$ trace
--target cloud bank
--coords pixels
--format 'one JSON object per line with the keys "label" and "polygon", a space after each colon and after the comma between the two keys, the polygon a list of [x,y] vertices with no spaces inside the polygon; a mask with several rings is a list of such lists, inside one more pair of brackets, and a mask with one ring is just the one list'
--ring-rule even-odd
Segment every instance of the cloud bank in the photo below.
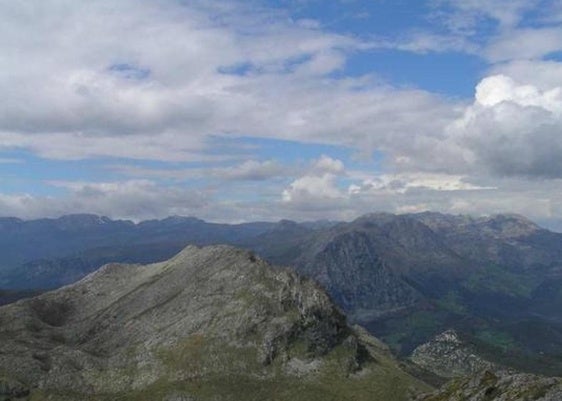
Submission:
{"label": "cloud bank", "polygon": [[[296,218],[346,218],[373,210],[404,211],[431,209],[462,213],[521,212],[546,220],[562,218],[559,191],[562,169],[562,64],[556,56],[562,49],[560,7],[549,1],[427,1],[432,28],[418,26],[397,36],[382,37],[331,30],[316,20],[294,18],[290,9],[272,8],[263,2],[211,1],[58,1],[0,1],[0,154],[0,166],[11,165],[21,151],[47,163],[70,161],[97,162],[108,176],[89,180],[47,180],[43,184],[54,188],[52,195],[19,190],[0,194],[0,214],[33,217],[83,211],[135,219],[177,214],[192,214],[216,220]],[[473,99],[433,93],[413,85],[398,85],[380,79],[375,67],[363,74],[352,73],[349,64],[353,57],[387,51],[398,51],[416,54],[462,54],[481,59],[488,67],[475,82]],[[348,160],[319,151],[295,162],[282,152],[264,155],[259,145],[240,151],[216,145],[247,138],[305,145],[331,146],[349,152]],[[373,154],[382,156],[379,164],[353,168],[356,160],[372,160]]]}

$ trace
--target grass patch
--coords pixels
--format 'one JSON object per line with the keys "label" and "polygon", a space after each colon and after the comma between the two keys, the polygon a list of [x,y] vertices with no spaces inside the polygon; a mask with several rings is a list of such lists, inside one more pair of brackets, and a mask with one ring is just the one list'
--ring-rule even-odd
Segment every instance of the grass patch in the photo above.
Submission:
{"label": "grass patch", "polygon": [[392,350],[402,355],[407,355],[418,345],[423,343],[437,334],[443,331],[447,326],[445,323],[449,312],[443,311],[417,311],[405,316],[388,319],[383,326],[375,330],[377,336],[390,346]]}
{"label": "grass patch", "polygon": [[443,309],[456,314],[463,315],[468,312],[466,308],[463,304],[463,301],[459,294],[455,291],[449,291],[447,294],[436,302],[439,307]]}
{"label": "grass patch", "polygon": [[513,338],[507,333],[495,330],[487,329],[476,333],[475,337],[486,344],[490,345],[499,349],[505,352],[515,347],[516,344]]}
{"label": "grass patch", "polygon": [[467,289],[475,293],[493,293],[502,294],[514,297],[530,298],[533,292],[540,283],[536,277],[530,277],[526,275],[512,273],[496,265],[491,265],[484,269],[479,270],[470,275],[464,284]]}

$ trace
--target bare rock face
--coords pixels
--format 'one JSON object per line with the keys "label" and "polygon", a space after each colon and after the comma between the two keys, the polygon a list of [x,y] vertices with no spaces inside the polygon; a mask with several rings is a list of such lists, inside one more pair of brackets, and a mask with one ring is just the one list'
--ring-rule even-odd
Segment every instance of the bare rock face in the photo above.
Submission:
{"label": "bare rock face", "polygon": [[417,365],[439,376],[446,378],[451,378],[469,375],[485,370],[498,370],[499,366],[483,359],[475,353],[471,347],[460,339],[457,333],[453,330],[448,330],[435,337],[430,341],[417,347],[413,352],[410,358]]}
{"label": "bare rock face", "polygon": [[415,401],[557,401],[562,400],[562,378],[549,378],[526,374],[511,374],[507,372],[496,372],[484,371],[477,375],[468,378],[458,379],[449,383],[440,390],[432,394],[417,397]]}
{"label": "bare rock face", "polygon": [[462,341],[454,330],[449,330],[437,336],[431,341],[418,347],[411,356],[411,360],[418,365],[442,377],[455,378],[434,393],[414,397],[414,401],[555,401],[562,400],[562,378],[551,378],[515,372],[485,360],[473,353],[471,347]]}
{"label": "bare rock face", "polygon": [[[73,285],[37,297],[0,308],[0,373],[5,372],[8,376],[0,381],[0,399],[67,400],[207,400],[268,399],[274,394],[279,399],[308,399],[307,392],[323,392],[336,398],[356,385],[366,386],[355,395],[358,400],[370,394],[394,394],[392,399],[404,399],[408,391],[428,388],[400,370],[387,354],[359,336],[347,326],[345,318],[322,290],[310,281],[288,272],[272,268],[249,252],[226,246],[214,246],[204,248],[189,247],[167,262],[144,266],[110,264]],[[397,394],[387,376],[404,389]]]}

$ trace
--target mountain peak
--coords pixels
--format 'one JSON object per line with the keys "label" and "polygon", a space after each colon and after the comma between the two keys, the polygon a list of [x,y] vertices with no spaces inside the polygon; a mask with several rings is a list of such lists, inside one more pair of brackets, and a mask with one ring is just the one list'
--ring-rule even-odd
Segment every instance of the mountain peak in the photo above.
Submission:
{"label": "mountain peak", "polygon": [[483,228],[496,235],[503,238],[513,238],[525,236],[533,233],[541,229],[540,227],[529,219],[521,215],[515,214],[498,214],[487,217],[484,217],[476,220],[477,224],[483,226]]}
{"label": "mountain peak", "polygon": [[375,213],[371,213],[365,214],[355,219],[352,223],[375,222],[380,223],[378,222],[383,223],[389,221],[398,217],[399,216],[391,213],[383,212],[373,212]]}
{"label": "mountain peak", "polygon": [[[174,393],[188,399],[201,394],[226,395],[233,400],[247,399],[247,386],[265,391],[261,400],[278,391],[278,383],[285,383],[279,400],[305,400],[319,390],[338,399],[355,385],[350,375],[362,372],[356,379],[366,388],[353,390],[360,400],[368,399],[375,389],[382,394],[394,392],[397,380],[405,392],[408,387],[427,388],[403,372],[384,352],[374,357],[373,342],[364,342],[347,324],[344,316],[316,284],[287,271],[275,269],[248,251],[221,245],[200,248],[190,245],[169,261],[148,265],[109,264],[77,283],[37,297],[0,308],[0,322],[14,322],[0,325],[0,371],[13,373],[13,378],[0,378],[0,383],[26,383],[29,394],[76,394],[64,399],[81,400],[100,393],[112,399],[169,399]],[[381,377],[394,377],[388,384],[379,384]]]}

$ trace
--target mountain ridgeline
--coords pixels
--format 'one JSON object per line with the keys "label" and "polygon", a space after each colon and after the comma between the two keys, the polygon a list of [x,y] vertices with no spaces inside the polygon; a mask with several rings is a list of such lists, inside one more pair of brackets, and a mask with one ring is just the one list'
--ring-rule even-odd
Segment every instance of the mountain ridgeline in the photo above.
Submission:
{"label": "mountain ridgeline", "polygon": [[254,242],[255,251],[278,264],[294,266],[297,271],[318,281],[352,320],[360,323],[392,346],[394,350],[404,356],[409,355],[416,347],[448,329],[454,329],[463,334],[486,359],[521,370],[560,375],[562,371],[562,234],[542,229],[523,217],[515,215],[501,215],[484,218],[427,213],[408,215],[380,214],[365,215],[350,223],[342,223],[319,231],[293,230],[288,240],[283,231],[271,232]]}
{"label": "mountain ridgeline", "polygon": [[396,353],[406,358],[419,346],[450,329],[461,335],[485,361],[526,371],[555,375],[562,375],[562,234],[543,229],[520,215],[500,215],[478,218],[431,213],[399,215],[378,213],[363,216],[349,223],[298,223],[287,221],[233,225],[207,223],[198,219],[177,217],[136,224],[88,215],[78,215],[24,222],[16,219],[0,219],[0,248],[4,254],[0,268],[0,288],[6,290],[10,301],[44,288],[55,288],[76,281],[107,262],[150,263],[169,258],[188,244],[203,245],[225,243],[249,249],[275,265],[288,266],[319,283],[353,323],[359,323],[389,344]]}
{"label": "mountain ridgeline", "polygon": [[0,400],[58,401],[85,400],[183,401],[188,400],[345,400],[400,401],[431,388],[406,372],[382,344],[361,330],[349,327],[344,316],[316,284],[291,272],[273,268],[250,252],[226,246],[195,247],[190,246],[168,261],[150,265],[109,264],[75,284],[0,308]]}
{"label": "mountain ridgeline", "polygon": [[113,262],[134,263],[149,263],[165,260],[173,256],[187,245],[234,244],[247,237],[254,237],[271,229],[275,223],[254,223],[234,225],[208,223],[196,218],[182,217],[171,217],[161,220],[149,220],[136,224],[130,221],[117,220],[86,214],[64,216],[56,219],[44,219],[25,221],[14,218],[0,218],[0,289],[22,290],[33,289],[51,289],[75,282],[104,264]]}

